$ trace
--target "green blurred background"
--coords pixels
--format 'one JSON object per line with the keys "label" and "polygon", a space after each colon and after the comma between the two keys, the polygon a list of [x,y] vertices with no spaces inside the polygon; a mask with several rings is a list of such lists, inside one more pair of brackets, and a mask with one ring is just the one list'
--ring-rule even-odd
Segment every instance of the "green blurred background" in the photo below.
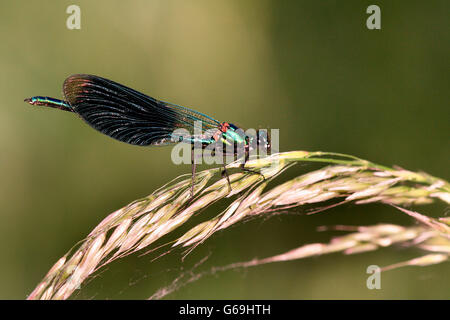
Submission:
{"label": "green blurred background", "polygon": [[[0,3],[0,148],[0,260],[0,299],[24,299],[54,263],[74,244],[85,236],[109,213],[136,199],[146,195],[176,176],[190,172],[190,165],[175,166],[170,160],[170,148],[142,148],[123,144],[98,133],[69,113],[32,108],[22,101],[33,94],[61,98],[61,87],[65,77],[75,73],[89,73],[106,77],[158,98],[191,107],[223,121],[230,121],[247,128],[280,128],[280,150],[321,150],[352,154],[386,165],[397,165],[413,170],[422,170],[445,179],[450,179],[449,162],[449,1],[226,1],[188,0],[166,1],[9,1]],[[379,251],[351,256],[335,255],[224,272],[203,278],[169,295],[171,299],[226,298],[309,299],[450,298],[449,263],[423,268],[404,268],[382,274],[382,290],[368,290],[366,269],[371,263],[382,266],[419,256],[420,251],[402,248],[388,248]],[[320,225],[349,224],[361,225],[382,222],[413,224],[413,220],[392,208],[371,204],[338,208],[313,216],[293,214],[241,224],[215,236],[181,262],[181,251],[152,262],[152,256],[130,257],[114,263],[91,280],[74,298],[123,299],[148,297],[206,255],[210,256],[203,269],[280,253],[304,244],[329,239],[334,233],[316,233],[315,228]],[[382,30],[366,29],[366,9],[371,3],[381,6]],[[72,3],[81,7],[81,30],[68,30],[66,9]],[[440,204],[417,208],[422,212],[434,216],[443,216],[448,208]],[[221,210],[224,206],[214,206],[195,218],[199,221]],[[285,180],[299,173],[294,170],[284,175]]]}

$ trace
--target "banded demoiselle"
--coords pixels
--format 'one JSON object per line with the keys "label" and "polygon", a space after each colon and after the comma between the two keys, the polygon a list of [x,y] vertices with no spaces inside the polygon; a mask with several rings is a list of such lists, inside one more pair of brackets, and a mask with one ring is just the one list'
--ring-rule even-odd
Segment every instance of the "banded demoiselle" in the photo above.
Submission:
{"label": "banded demoiselle", "polygon": [[[40,96],[24,99],[32,105],[49,107],[75,113],[93,128],[117,140],[134,145],[143,146],[166,145],[180,142],[192,144],[192,172],[191,197],[193,196],[196,165],[194,158],[194,147],[204,148],[212,144],[233,145],[232,153],[236,154],[239,147],[244,149],[244,158],[241,167],[244,171],[254,172],[244,167],[253,145],[261,146],[270,152],[270,142],[268,136],[261,135],[258,130],[255,135],[244,134],[242,129],[228,122],[220,122],[206,115],[188,108],[159,100],[146,95],[113,81],[93,75],[81,74],[75,74],[67,78],[63,85],[64,100]],[[194,123],[200,121],[203,132],[199,135],[194,135]],[[190,134],[175,137],[174,131],[179,128],[185,128]],[[223,173],[226,177],[231,191],[231,184],[224,164]],[[204,133],[208,131],[212,132],[211,136]]]}

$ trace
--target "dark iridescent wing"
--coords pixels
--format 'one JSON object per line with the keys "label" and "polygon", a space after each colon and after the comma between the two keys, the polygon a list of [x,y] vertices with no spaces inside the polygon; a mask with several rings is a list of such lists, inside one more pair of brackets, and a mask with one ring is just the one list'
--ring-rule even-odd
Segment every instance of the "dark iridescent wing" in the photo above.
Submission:
{"label": "dark iridescent wing", "polygon": [[202,121],[202,131],[210,130],[218,127],[221,123],[203,114],[184,107],[160,101],[117,83],[97,76],[81,74],[69,76],[65,81],[63,87],[64,96],[76,113],[91,126],[95,129],[113,138],[130,144],[143,146],[150,145],[161,145],[173,143],[172,134],[175,129],[182,128],[187,129],[192,135],[194,130],[194,121]]}

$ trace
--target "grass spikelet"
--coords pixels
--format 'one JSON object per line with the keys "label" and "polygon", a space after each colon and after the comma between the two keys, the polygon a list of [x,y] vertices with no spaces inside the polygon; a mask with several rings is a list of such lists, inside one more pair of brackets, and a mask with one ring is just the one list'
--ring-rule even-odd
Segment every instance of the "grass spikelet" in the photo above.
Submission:
{"label": "grass spikelet", "polygon": [[[270,258],[249,261],[246,265],[251,265],[296,259],[335,252],[355,254],[401,243],[408,243],[431,253],[423,258],[400,265],[417,265],[422,266],[447,260],[450,251],[448,218],[434,219],[400,207],[413,204],[425,204],[437,200],[450,204],[450,186],[448,182],[424,173],[386,167],[349,155],[321,152],[292,151],[249,161],[245,166],[264,175],[247,172],[237,172],[230,175],[231,193],[225,178],[214,181],[221,174],[221,168],[214,168],[197,173],[194,183],[194,198],[190,200],[191,175],[184,175],[175,179],[146,197],[135,201],[109,215],[94,228],[85,239],[75,246],[54,265],[27,299],[67,299],[93,273],[113,261],[143,249],[151,249],[152,243],[170,233],[207,207],[226,198],[231,199],[232,203],[214,217],[200,223],[172,242],[172,247],[186,247],[195,248],[217,232],[246,219],[286,210],[308,204],[328,207],[323,203],[333,200],[342,203],[352,202],[359,205],[371,202],[379,202],[392,205],[421,222],[421,227],[407,227],[391,225],[352,227],[355,232],[333,239],[327,244],[310,244]],[[267,188],[274,179],[292,166],[301,162],[312,162],[323,163],[324,167],[301,175],[283,183]],[[227,168],[238,168],[240,163],[232,163]]]}

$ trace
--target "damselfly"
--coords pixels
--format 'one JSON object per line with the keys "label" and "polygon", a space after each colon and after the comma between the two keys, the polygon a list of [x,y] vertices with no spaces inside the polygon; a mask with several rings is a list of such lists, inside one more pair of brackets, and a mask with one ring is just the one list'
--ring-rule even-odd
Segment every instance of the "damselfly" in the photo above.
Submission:
{"label": "damselfly", "polygon": [[[50,107],[78,114],[88,124],[95,129],[117,140],[134,145],[143,146],[166,145],[180,142],[192,144],[191,154],[192,172],[191,197],[193,196],[196,165],[194,158],[195,147],[204,148],[213,144],[219,144],[224,147],[232,145],[231,153],[236,154],[241,147],[244,152],[244,158],[240,168],[246,171],[252,171],[245,168],[245,164],[248,160],[250,152],[256,146],[265,148],[270,153],[270,143],[269,136],[261,134],[258,129],[255,135],[245,134],[243,130],[229,122],[220,122],[208,116],[185,107],[158,100],[110,80],[93,75],[77,74],[67,78],[63,85],[64,101],[48,97],[36,96],[24,100],[32,105]],[[195,135],[195,122],[201,122],[202,132]],[[188,134],[179,135],[174,133],[179,128],[187,129]],[[224,163],[223,174],[227,177],[228,184],[231,190],[230,180]]]}

